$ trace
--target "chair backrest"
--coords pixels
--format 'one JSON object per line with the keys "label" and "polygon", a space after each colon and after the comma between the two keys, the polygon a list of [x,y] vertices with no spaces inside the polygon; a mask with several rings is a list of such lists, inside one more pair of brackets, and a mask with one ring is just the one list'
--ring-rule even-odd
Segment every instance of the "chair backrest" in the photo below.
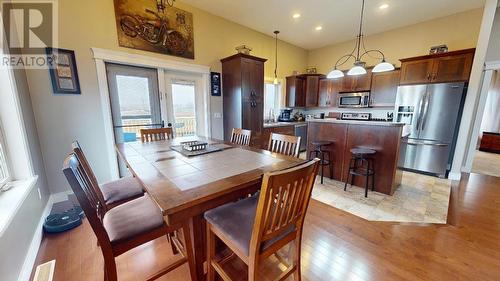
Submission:
{"label": "chair backrest", "polygon": [[250,253],[259,253],[262,243],[269,240],[277,237],[294,227],[298,235],[301,235],[305,215],[310,199],[314,183],[318,170],[319,159],[316,158],[301,165],[284,170],[264,174],[263,180],[258,202],[250,246]]}
{"label": "chair backrest", "polygon": [[233,128],[232,131],[231,138],[230,142],[236,144],[245,146],[249,146],[250,145],[251,135],[252,132],[250,130],[235,128]]}
{"label": "chair backrest", "polygon": [[83,151],[78,141],[73,141],[72,144],[72,148],[73,152],[77,158],[84,171],[91,182],[92,184],[92,188],[94,188],[94,191],[99,200],[101,201],[103,210],[107,211],[107,206],[106,206],[103,194],[99,187],[99,185],[96,177]]}
{"label": "chair backrest", "polygon": [[144,142],[150,142],[164,140],[169,139],[174,137],[173,135],[173,131],[171,127],[166,128],[146,129],[141,129],[140,131],[141,137],[141,141]]}
{"label": "chair backrest", "polygon": [[63,172],[87,218],[96,236],[101,247],[103,247],[103,252],[111,249],[110,239],[104,227],[101,219],[104,215],[106,211],[102,202],[98,197],[93,186],[92,182],[84,170],[82,164],[74,153],[72,153],[64,160]]}
{"label": "chair backrest", "polygon": [[301,138],[299,137],[281,134],[271,133],[269,140],[268,149],[269,151],[282,154],[289,156],[299,157],[299,153],[300,145]]}

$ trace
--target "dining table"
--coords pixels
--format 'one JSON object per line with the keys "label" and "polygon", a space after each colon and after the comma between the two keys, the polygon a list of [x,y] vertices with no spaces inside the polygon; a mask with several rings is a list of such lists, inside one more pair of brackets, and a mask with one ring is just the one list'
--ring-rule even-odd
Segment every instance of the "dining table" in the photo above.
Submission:
{"label": "dining table", "polygon": [[[189,221],[194,253],[197,280],[205,281],[206,269],[206,222],[204,218],[204,212],[222,205],[245,197],[256,192],[260,189],[264,173],[293,167],[302,164],[305,160],[278,154],[257,148],[245,146],[241,146],[220,140],[196,136],[169,139],[152,142],[129,142],[115,145],[120,159],[126,164],[129,170],[141,183],[149,195],[156,203],[162,212],[165,222],[169,225],[173,225],[183,222]],[[193,153],[185,149],[184,144],[194,141],[208,144],[206,148],[199,152]]]}

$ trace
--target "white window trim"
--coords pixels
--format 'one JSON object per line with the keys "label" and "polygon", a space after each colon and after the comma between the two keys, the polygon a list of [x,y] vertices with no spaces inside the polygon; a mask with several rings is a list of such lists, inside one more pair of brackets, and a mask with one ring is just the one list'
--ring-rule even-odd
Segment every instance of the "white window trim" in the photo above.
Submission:
{"label": "white window trim", "polygon": [[4,189],[5,186],[10,182],[12,178],[10,165],[9,158],[7,155],[7,151],[8,149],[4,140],[3,135],[3,129],[2,124],[0,119],[0,146],[2,147],[3,151],[2,150],[4,159],[2,164],[1,154],[0,157],[0,165],[4,165],[4,169],[7,175],[7,177],[3,180],[0,179],[0,191]]}

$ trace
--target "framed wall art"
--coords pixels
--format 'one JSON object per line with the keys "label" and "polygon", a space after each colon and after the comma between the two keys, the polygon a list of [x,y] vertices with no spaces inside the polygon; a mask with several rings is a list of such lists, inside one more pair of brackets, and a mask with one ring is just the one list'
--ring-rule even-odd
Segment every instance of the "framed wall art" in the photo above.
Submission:
{"label": "framed wall art", "polygon": [[214,96],[221,96],[221,74],[217,72],[211,72],[210,76],[211,78],[211,95]]}
{"label": "framed wall art", "polygon": [[120,46],[187,58],[194,59],[193,17],[192,13],[164,3],[164,1],[144,0],[114,0],[115,14],[118,36],[118,41]]}
{"label": "framed wall art", "polygon": [[51,79],[54,94],[81,94],[75,56],[74,51],[70,50],[61,49],[53,48],[46,48],[46,52],[49,64],[49,71]]}

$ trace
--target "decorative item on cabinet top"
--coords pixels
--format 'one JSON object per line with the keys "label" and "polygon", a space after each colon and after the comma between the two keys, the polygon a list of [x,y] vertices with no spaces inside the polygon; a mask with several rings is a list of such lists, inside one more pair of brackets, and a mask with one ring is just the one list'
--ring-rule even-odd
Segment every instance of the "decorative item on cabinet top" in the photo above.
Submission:
{"label": "decorative item on cabinet top", "polygon": [[169,0],[165,1],[161,0],[156,1],[146,0],[115,0],[114,3],[119,45],[125,47],[176,56],[187,58],[194,59],[193,14],[173,6],[173,1]]}
{"label": "decorative item on cabinet top", "polygon": [[252,48],[248,46],[244,45],[239,45],[241,46],[237,46],[235,49],[239,55],[240,54],[250,55],[250,53],[252,50]]}

